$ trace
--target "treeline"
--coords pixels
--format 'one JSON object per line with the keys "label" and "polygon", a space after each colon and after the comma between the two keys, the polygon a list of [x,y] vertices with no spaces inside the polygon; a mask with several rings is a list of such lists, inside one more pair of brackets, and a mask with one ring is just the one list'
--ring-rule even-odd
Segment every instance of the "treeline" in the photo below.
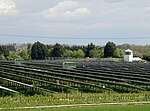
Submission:
{"label": "treeline", "polygon": [[39,42],[35,42],[37,43],[34,43],[31,49],[31,58],[34,60],[40,60],[44,59],[48,57],[62,57],[71,58],[69,57],[76,58],[82,58],[86,57],[93,58],[100,58],[109,57],[122,58],[123,56],[123,52],[120,48],[119,50],[116,45],[112,42],[108,42],[106,45],[106,47],[103,47],[97,46],[92,43],[91,43],[86,46],[81,46],[77,45],[79,46],[73,45],[75,46],[62,45],[57,43],[54,45],[45,45]]}
{"label": "treeline", "polygon": [[15,49],[17,47],[9,46],[0,46],[0,59],[3,60],[13,60],[17,59],[28,60],[43,60],[47,58],[53,57],[57,57],[74,58],[82,58],[86,57],[91,58],[106,58],[110,57],[115,58],[123,58],[124,56],[124,50],[128,49],[128,48],[134,51],[134,55],[145,59],[146,60],[150,60],[150,45],[142,46],[133,45],[125,44],[116,46],[116,44],[112,42],[107,42],[105,46],[99,46],[92,43],[91,43],[87,45],[75,45],[71,46],[57,43],[53,45],[46,45],[38,41],[33,44],[24,44]]}

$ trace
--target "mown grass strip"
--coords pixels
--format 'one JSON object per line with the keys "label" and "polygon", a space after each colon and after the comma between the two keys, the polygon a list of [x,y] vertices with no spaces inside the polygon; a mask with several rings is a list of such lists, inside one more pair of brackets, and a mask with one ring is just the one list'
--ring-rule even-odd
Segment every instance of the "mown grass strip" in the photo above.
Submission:
{"label": "mown grass strip", "polygon": [[[20,107],[8,108],[10,109],[6,108],[0,108],[0,110],[19,110],[23,111],[21,110],[25,111],[27,110],[38,111],[42,109],[42,110],[53,109],[53,110],[55,109],[57,111],[57,110],[59,111],[61,108],[61,111],[75,111],[75,109],[79,111],[81,110],[82,111],[95,111],[97,110],[98,111],[98,109],[101,109],[101,111],[108,111],[106,110],[111,111],[109,110],[114,111],[136,111],[137,109],[137,107],[141,109],[140,111],[147,111],[146,110],[148,111],[147,107],[148,108],[150,108],[150,102],[125,102],[123,103],[109,103],[93,104],[79,104],[67,105],[63,105],[47,106],[40,106],[24,107]],[[143,106],[144,108],[144,110],[143,110]],[[92,110],[93,109],[94,109],[96,110]],[[117,110],[114,110],[115,109]]]}

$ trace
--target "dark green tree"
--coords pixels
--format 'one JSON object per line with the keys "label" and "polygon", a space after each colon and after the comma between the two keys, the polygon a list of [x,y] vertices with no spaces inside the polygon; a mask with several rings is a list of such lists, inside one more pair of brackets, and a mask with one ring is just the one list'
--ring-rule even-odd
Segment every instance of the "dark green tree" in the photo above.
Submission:
{"label": "dark green tree", "polygon": [[2,45],[1,47],[0,45],[0,53],[4,55],[5,59],[8,55],[9,57],[9,50],[7,49],[8,48]]}
{"label": "dark green tree", "polygon": [[92,57],[91,50],[92,50],[96,47],[95,46],[93,43],[92,43],[88,44],[88,45],[85,50],[85,57]]}
{"label": "dark green tree", "polygon": [[35,42],[32,46],[31,51],[31,58],[34,60],[41,60],[45,59],[48,55],[48,51],[46,46],[38,41],[39,42]]}
{"label": "dark green tree", "polygon": [[114,57],[114,54],[117,48],[115,44],[112,42],[107,42],[107,43],[104,49],[104,57]]}
{"label": "dark green tree", "polygon": [[53,46],[53,48],[51,53],[52,55],[52,57],[63,57],[64,51],[65,51],[62,45],[61,45],[57,43]]}

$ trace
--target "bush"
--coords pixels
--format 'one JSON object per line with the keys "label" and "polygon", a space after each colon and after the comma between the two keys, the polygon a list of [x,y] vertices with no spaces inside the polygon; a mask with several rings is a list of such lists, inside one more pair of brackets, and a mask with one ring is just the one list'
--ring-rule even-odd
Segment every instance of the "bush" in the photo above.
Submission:
{"label": "bush", "polygon": [[0,54],[0,60],[5,60],[5,58],[3,54]]}
{"label": "bush", "polygon": [[143,55],[143,59],[149,61],[150,61],[150,53],[146,53]]}
{"label": "bush", "polygon": [[117,48],[115,51],[113,56],[116,58],[123,58],[124,57],[124,53],[123,50]]}

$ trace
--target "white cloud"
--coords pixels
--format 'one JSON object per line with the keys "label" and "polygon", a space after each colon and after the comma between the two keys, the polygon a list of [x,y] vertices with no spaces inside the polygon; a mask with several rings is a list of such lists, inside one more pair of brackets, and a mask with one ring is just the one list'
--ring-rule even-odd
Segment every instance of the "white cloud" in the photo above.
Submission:
{"label": "white cloud", "polygon": [[[111,29],[116,28],[121,29],[127,29],[127,30],[131,28],[145,28],[150,27],[150,19],[147,18],[150,18],[150,1],[148,0],[143,1],[137,0],[104,0],[100,2],[100,0],[95,3],[94,3],[88,7],[90,9],[91,13],[91,17],[88,18],[88,23],[90,23],[92,29],[93,26],[96,29],[100,29],[98,28],[105,29]],[[99,4],[97,3],[99,2]]]}
{"label": "white cloud", "polygon": [[0,16],[10,16],[18,14],[17,13],[17,11],[16,7],[15,2],[14,2],[11,0],[0,0]]}
{"label": "white cloud", "polygon": [[78,8],[73,11],[66,11],[65,14],[67,16],[73,16],[71,17],[76,16],[87,13],[90,11],[86,8]]}
{"label": "white cloud", "polygon": [[[150,0],[142,0],[144,1],[138,0],[0,0],[0,27],[1,31],[8,33],[10,32],[15,33],[20,33],[26,35],[27,31],[34,35],[38,35],[50,34],[47,36],[80,36],[78,37],[87,36],[111,36],[117,36],[120,32],[120,35],[124,34],[126,35],[133,34],[138,35],[140,31],[142,36],[150,36],[150,31],[147,30],[150,29]],[[17,16],[10,17],[10,15],[17,15]],[[6,16],[2,18],[1,16]],[[19,9],[19,15],[18,12]]]}
{"label": "white cloud", "polygon": [[43,13],[45,17],[50,18],[59,18],[74,17],[82,17],[88,14],[89,12],[89,11],[86,7],[80,6],[80,4],[76,1],[69,0],[65,0],[61,2],[60,2],[56,5],[53,7],[49,9],[44,10],[42,13],[42,15]]}

